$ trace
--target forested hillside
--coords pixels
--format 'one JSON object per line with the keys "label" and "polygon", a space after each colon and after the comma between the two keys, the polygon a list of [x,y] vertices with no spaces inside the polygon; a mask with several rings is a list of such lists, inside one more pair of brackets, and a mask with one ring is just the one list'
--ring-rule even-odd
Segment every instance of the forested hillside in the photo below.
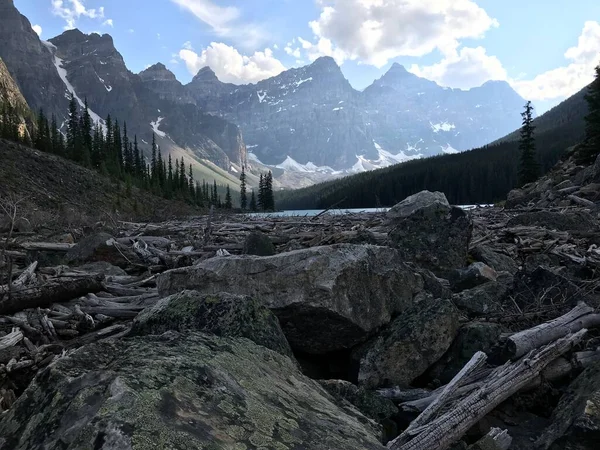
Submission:
{"label": "forested hillside", "polygon": [[[507,193],[518,185],[518,166],[519,160],[518,133],[513,133],[494,144],[458,154],[438,156],[420,160],[416,160],[372,172],[364,173],[295,191],[281,191],[278,197],[278,207],[285,209],[301,209],[326,208],[338,203],[340,208],[354,208],[390,206],[421,190],[443,191],[451,203],[458,204],[491,203],[504,199]],[[537,155],[541,168],[544,173],[554,166],[566,149],[580,142],[584,135],[584,117],[588,111],[584,98],[585,89],[535,120]]]}

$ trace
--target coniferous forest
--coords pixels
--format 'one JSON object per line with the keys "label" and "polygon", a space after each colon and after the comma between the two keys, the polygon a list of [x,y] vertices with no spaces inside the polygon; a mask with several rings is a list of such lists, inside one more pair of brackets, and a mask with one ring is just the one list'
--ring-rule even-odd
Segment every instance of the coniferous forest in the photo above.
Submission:
{"label": "coniferous forest", "polygon": [[121,124],[109,115],[103,125],[95,124],[90,116],[86,101],[80,114],[76,99],[72,97],[70,101],[68,119],[65,124],[66,130],[64,134],[59,130],[57,119],[53,114],[49,119],[41,109],[36,118],[32,118],[30,111],[20,111],[8,104],[0,105],[0,137],[24,144],[45,152],[52,153],[71,160],[85,167],[96,170],[103,175],[125,182],[128,188],[132,186],[147,190],[166,199],[176,199],[201,207],[234,208],[229,186],[226,187],[226,199],[222,200],[216,183],[201,182],[194,180],[192,165],[187,166],[184,158],[172,160],[171,156],[164,158],[153,133],[151,156],[149,162],[139,147],[137,136],[129,137],[125,121]]}
{"label": "coniferous forest", "polygon": [[[369,208],[391,206],[411,195],[423,190],[444,192],[452,204],[490,204],[504,200],[509,191],[521,185],[524,180],[520,179],[522,156],[521,132],[518,131],[492,144],[457,154],[436,156],[412,161],[371,172],[367,172],[293,191],[282,191],[277,194],[278,207],[288,210],[307,209],[325,209],[333,206],[341,208]],[[568,148],[583,142],[586,123],[584,119],[589,110],[585,97],[590,95],[587,88],[533,121],[534,129],[534,139],[528,143],[535,149],[535,173],[545,173],[553,167]]]}

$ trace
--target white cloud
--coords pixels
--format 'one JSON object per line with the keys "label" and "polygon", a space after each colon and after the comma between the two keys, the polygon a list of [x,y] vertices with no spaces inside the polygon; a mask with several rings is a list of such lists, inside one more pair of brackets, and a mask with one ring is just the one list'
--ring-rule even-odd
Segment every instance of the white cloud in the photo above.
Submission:
{"label": "white cloud", "polygon": [[179,64],[179,60],[178,60],[174,58],[173,58],[168,62],[171,62],[169,63],[173,65],[177,65]]}
{"label": "white cloud", "polygon": [[84,0],[52,0],[52,13],[57,16],[65,20],[66,24],[64,28],[66,30],[75,28],[76,22],[81,16],[93,19],[104,19],[104,7],[92,8],[87,8],[84,4]]}
{"label": "white cloud", "polygon": [[481,38],[490,28],[498,26],[498,22],[490,16],[472,0],[319,0],[322,10],[319,18],[309,24],[315,36],[315,42],[301,41],[311,60],[319,56],[332,56],[339,62],[347,59],[356,60],[379,67],[384,66],[391,59],[401,56],[419,57],[430,53],[437,49],[446,54],[456,50],[460,40],[467,38]]}
{"label": "white cloud", "polygon": [[545,100],[565,98],[572,95],[590,83],[594,77],[594,68],[600,61],[600,23],[596,21],[589,21],[585,24],[577,45],[568,49],[564,55],[567,60],[571,61],[568,65],[551,70],[541,74],[530,80],[515,80],[510,84],[524,97],[531,100]]}
{"label": "white cloud", "polygon": [[301,56],[300,48],[293,49],[292,47],[288,45],[284,49],[287,54],[291,56],[293,56],[297,59],[299,59]]}
{"label": "white cloud", "polygon": [[183,45],[183,47],[184,49],[193,50],[193,47],[191,42],[190,41],[186,41]]}
{"label": "white cloud", "polygon": [[310,42],[301,38],[299,38],[302,47],[306,52],[307,56],[310,61],[314,61],[318,58],[324,56],[330,56],[336,61],[339,66],[348,58],[348,54],[338,47],[335,47],[331,40],[324,38],[320,38],[316,44]]}
{"label": "white cloud", "polygon": [[466,47],[450,52],[438,63],[428,66],[423,66],[413,65],[408,70],[418,76],[432,80],[443,86],[456,88],[467,89],[478,86],[489,80],[506,80],[508,76],[500,60],[495,56],[490,56],[486,54],[486,49],[480,46],[475,48]]}
{"label": "white cloud", "polygon": [[37,35],[41,37],[43,29],[42,28],[40,25],[33,25],[32,28],[36,33]]}
{"label": "white cloud", "polygon": [[114,27],[114,24],[113,19],[106,19],[108,20],[104,21],[102,25],[105,26]]}
{"label": "white cloud", "polygon": [[213,42],[199,54],[190,49],[184,48],[180,50],[179,56],[185,63],[190,73],[195,74],[203,67],[211,67],[221,81],[237,84],[252,83],[280,74],[286,69],[280,61],[274,57],[271,49],[267,48],[263,51],[258,51],[250,56],[241,55],[235,48],[222,43]]}
{"label": "white cloud", "polygon": [[216,5],[212,0],[170,0],[185,10],[186,10],[211,27],[214,33],[218,36],[234,40],[246,48],[252,48],[266,41],[268,37],[267,33],[264,31],[265,27],[254,24],[249,24],[241,23],[241,14],[238,8],[230,6],[222,6]]}
{"label": "white cloud", "polygon": [[277,50],[278,48],[279,50],[279,48],[278,44],[273,44],[273,48]]}

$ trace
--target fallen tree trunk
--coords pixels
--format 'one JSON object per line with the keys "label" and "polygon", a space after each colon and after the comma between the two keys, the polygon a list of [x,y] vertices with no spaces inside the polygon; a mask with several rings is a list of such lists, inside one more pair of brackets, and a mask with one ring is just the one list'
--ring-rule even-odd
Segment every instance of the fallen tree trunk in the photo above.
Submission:
{"label": "fallen tree trunk", "polygon": [[590,328],[600,325],[600,314],[594,314],[594,309],[588,306],[584,303],[581,303],[568,313],[554,320],[547,322],[535,327],[515,334],[508,338],[506,344],[506,348],[507,356],[513,358],[519,358],[532,350],[561,338],[571,333],[576,332],[584,328]]}
{"label": "fallen tree trunk", "polygon": [[100,292],[103,288],[102,282],[104,278],[102,275],[89,275],[91,276],[73,278],[71,277],[60,277],[49,279],[43,284],[22,287],[13,291],[10,296],[4,296],[4,298],[0,298],[0,315],[12,314],[26,309],[35,308],[45,308],[54,303],[64,302],[82,296],[92,293]]}
{"label": "fallen tree trunk", "polygon": [[575,334],[562,338],[536,352],[532,352],[529,356],[513,363],[507,363],[493,371],[480,387],[444,413],[421,427],[410,429],[410,433],[405,432],[387,445],[392,450],[444,450],[457,441],[473,426],[501,403],[532,382],[543,369],[549,364],[581,341],[587,330],[583,329]]}

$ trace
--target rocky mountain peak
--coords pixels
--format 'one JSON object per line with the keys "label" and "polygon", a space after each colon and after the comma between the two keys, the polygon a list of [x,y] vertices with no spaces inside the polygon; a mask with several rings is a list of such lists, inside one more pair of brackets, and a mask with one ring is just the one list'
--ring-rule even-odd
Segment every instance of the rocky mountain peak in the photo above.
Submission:
{"label": "rocky mountain peak", "polygon": [[201,68],[193,79],[191,83],[197,82],[218,81],[218,79],[214,71],[208,66]]}
{"label": "rocky mountain peak", "polygon": [[156,81],[177,81],[175,74],[168,69],[165,65],[161,63],[157,63],[141,72],[140,72],[139,76],[145,81],[151,80]]}
{"label": "rocky mountain peak", "polygon": [[59,118],[64,117],[68,105],[65,96],[65,86],[58,74],[54,62],[54,58],[48,50],[42,43],[27,18],[19,13],[12,0],[0,0],[0,55],[14,80],[17,84],[32,110],[36,111],[43,107],[48,115],[54,113]]}

